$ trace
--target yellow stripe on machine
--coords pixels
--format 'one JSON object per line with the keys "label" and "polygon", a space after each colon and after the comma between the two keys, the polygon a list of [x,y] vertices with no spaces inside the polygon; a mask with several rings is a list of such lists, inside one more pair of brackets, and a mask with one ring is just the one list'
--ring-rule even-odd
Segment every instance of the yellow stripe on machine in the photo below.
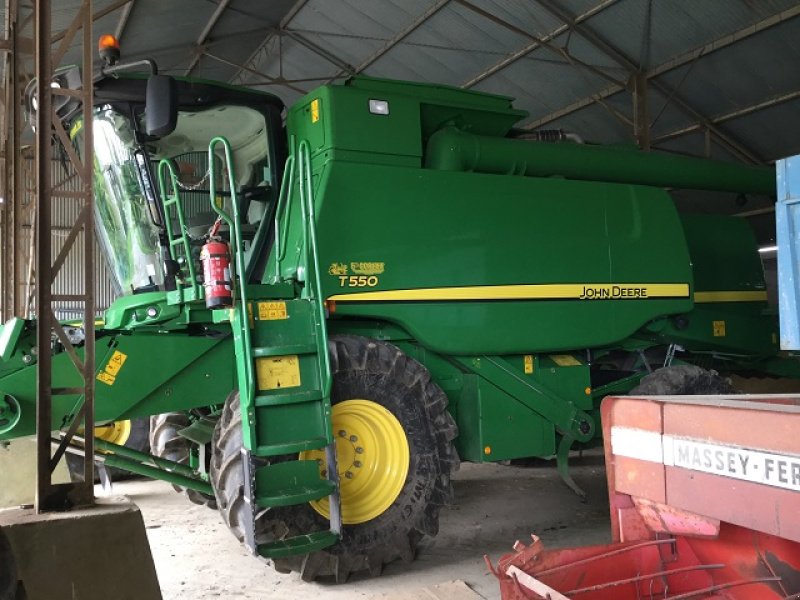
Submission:
{"label": "yellow stripe on machine", "polygon": [[767,301],[767,295],[766,291],[717,291],[715,292],[695,292],[694,297],[695,303],[741,302],[763,302]]}
{"label": "yellow stripe on machine", "polygon": [[661,298],[689,298],[689,285],[685,283],[668,284],[616,283],[588,283],[586,284],[537,284],[427,288],[380,291],[332,295],[329,300],[340,302],[415,301],[480,301],[503,300],[539,300],[562,299],[596,300],[613,299],[623,300]]}

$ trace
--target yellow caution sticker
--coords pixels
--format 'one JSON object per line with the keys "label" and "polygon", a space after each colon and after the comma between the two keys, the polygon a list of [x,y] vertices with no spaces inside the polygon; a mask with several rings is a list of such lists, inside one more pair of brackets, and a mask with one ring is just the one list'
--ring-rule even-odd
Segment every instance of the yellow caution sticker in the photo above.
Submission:
{"label": "yellow caution sticker", "polygon": [[580,366],[583,364],[571,355],[550,355],[551,360],[561,367]]}
{"label": "yellow caution sticker", "polygon": [[256,372],[258,387],[259,390],[272,390],[276,389],[297,387],[301,385],[301,381],[298,355],[288,355],[286,356],[281,356],[261,358],[256,358]]}
{"label": "yellow caution sticker", "polygon": [[524,355],[524,374],[532,374],[534,371],[534,362],[533,355]]}
{"label": "yellow caution sticker", "polygon": [[726,323],[723,319],[718,321],[712,321],[713,337],[726,337]]}
{"label": "yellow caution sticker", "polygon": [[280,301],[274,301],[270,302],[258,302],[258,320],[279,320],[288,319],[288,316],[286,302]]}
{"label": "yellow caution sticker", "polygon": [[311,121],[313,123],[319,122],[320,116],[319,104],[319,99],[315,99],[310,103]]}
{"label": "yellow caution sticker", "polygon": [[97,376],[97,380],[102,382],[110,386],[114,384],[121,369],[127,359],[127,355],[117,350],[116,349],[103,369]]}

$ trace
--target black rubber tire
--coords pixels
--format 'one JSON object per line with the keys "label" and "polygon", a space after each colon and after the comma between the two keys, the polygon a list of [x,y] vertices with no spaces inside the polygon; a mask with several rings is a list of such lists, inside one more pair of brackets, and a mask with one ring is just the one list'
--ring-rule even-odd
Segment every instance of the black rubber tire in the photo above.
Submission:
{"label": "black rubber tire", "polygon": [[[147,417],[131,419],[131,431],[129,436],[124,445],[124,447],[147,453],[150,447],[149,442],[150,423]],[[74,454],[66,453],[65,458],[70,474],[72,478],[82,480],[83,476],[83,458]],[[138,477],[140,476],[122,469],[114,468],[108,468],[108,474],[112,481],[119,481]],[[96,466],[95,471],[95,481],[99,482],[99,477]]]}
{"label": "black rubber tire", "polygon": [[14,600],[17,598],[18,583],[18,574],[15,559],[10,545],[4,533],[0,529],[0,600]]}
{"label": "black rubber tire", "polygon": [[[332,404],[354,398],[373,400],[391,411],[406,431],[410,452],[409,474],[397,499],[383,514],[365,523],[344,526],[342,540],[332,547],[307,555],[295,556],[274,561],[276,570],[284,573],[297,570],[304,580],[331,579],[343,583],[351,573],[367,570],[374,576],[379,575],[384,565],[397,559],[411,561],[421,538],[438,534],[438,518],[441,507],[452,500],[451,472],[458,470],[459,460],[452,442],[457,434],[457,425],[447,410],[448,397],[431,379],[426,368],[389,343],[356,336],[336,336],[329,343],[333,379]],[[243,540],[243,524],[249,517],[249,508],[243,498],[243,476],[241,460],[241,415],[239,399],[235,392],[229,400],[215,430],[211,468],[211,476],[223,520],[239,540]],[[307,504],[266,510],[259,514],[256,523],[257,542],[263,542],[326,528],[329,524]]]}
{"label": "black rubber tire", "polygon": [[628,395],[718,395],[735,394],[736,391],[730,381],[720,376],[716,371],[703,369],[693,365],[676,365],[658,369],[642,378],[638,386],[630,391]]}
{"label": "black rubber tire", "polygon": [[[192,442],[177,433],[190,425],[190,420],[187,414],[179,412],[156,415],[150,417],[150,443],[151,453],[155,456],[183,464],[189,464]],[[179,493],[183,493],[192,503],[206,506],[212,509],[217,509],[216,499],[199,491],[189,489],[173,484],[172,487]]]}

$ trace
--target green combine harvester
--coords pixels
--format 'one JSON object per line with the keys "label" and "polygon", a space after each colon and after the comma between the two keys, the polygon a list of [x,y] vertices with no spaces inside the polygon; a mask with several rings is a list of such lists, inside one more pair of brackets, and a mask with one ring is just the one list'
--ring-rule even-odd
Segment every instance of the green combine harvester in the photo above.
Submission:
{"label": "green combine harvester", "polygon": [[[437,535],[439,509],[452,499],[451,474],[462,460],[482,463],[554,455],[565,482],[577,489],[568,472],[568,453],[600,443],[599,403],[609,393],[726,393],[731,387],[714,372],[788,376],[800,374],[796,361],[778,356],[776,317],[768,311],[764,276],[754,236],[742,218],[679,214],[665,187],[774,195],[774,170],[562,140],[563,135],[514,129],[526,113],[514,108],[510,98],[440,86],[358,77],[316,89],[288,109],[272,94],[198,80],[118,73],[96,78],[94,117],[96,232],[122,294],[106,312],[96,335],[96,420],[103,425],[150,417],[150,455],[124,445],[124,435],[98,441],[98,459],[108,466],[166,480],[198,502],[218,508],[228,527],[253,553],[272,559],[278,571],[298,570],[304,579],[336,578],[366,569],[374,575],[394,559],[411,560],[422,537]],[[35,429],[36,358],[43,352],[54,352],[54,388],[80,385],[68,355],[55,338],[51,348],[35,348],[35,322],[12,318],[0,333],[0,441],[31,435]],[[54,397],[52,430],[68,428],[80,397]],[[84,134],[80,111],[70,102],[59,113],[73,142]]]}

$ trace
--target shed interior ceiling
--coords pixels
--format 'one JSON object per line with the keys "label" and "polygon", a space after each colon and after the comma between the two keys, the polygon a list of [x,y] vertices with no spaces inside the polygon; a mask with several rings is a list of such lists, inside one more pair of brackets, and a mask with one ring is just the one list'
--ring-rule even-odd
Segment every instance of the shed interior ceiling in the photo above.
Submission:
{"label": "shed interior ceiling", "polygon": [[[754,164],[767,163],[800,151],[800,3],[796,0],[479,0],[113,0],[94,0],[95,36],[111,31],[120,37],[124,60],[153,57],[165,73],[225,81],[269,90],[289,104],[318,85],[357,74],[446,84],[516,97],[516,105],[530,114],[520,125],[530,128],[558,128],[578,132],[586,141],[604,143],[636,143],[632,80],[645,82],[651,148]],[[757,212],[770,204],[770,199],[721,197],[699,200],[682,194],[677,202],[692,209],[726,213]],[[54,30],[66,29],[81,5],[80,0],[54,0]],[[768,240],[772,226],[770,214],[751,217],[760,239]],[[61,64],[80,62],[77,40]],[[20,0],[20,14],[24,17],[27,2]]]}

